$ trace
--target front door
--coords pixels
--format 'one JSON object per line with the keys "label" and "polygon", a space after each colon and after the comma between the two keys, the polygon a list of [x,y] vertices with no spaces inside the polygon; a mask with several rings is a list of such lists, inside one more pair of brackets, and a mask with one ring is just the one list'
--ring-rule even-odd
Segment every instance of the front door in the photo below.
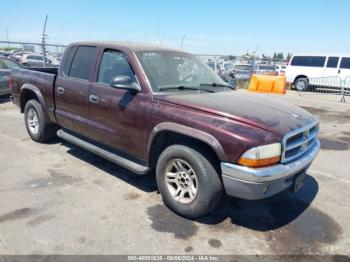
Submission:
{"label": "front door", "polygon": [[152,115],[151,96],[146,92],[141,92],[134,94],[129,91],[111,87],[111,82],[114,77],[122,75],[127,76],[137,81],[133,70],[129,63],[128,58],[121,52],[115,50],[105,49],[102,55],[100,64],[96,79],[96,82],[92,83],[89,96],[89,115],[88,126],[89,138],[108,147],[125,153],[138,159],[144,159],[145,148],[147,148],[149,129],[151,125],[145,121]]}
{"label": "front door", "polygon": [[76,51],[71,64],[67,66],[71,69],[67,70],[67,75],[64,74],[57,77],[55,88],[55,93],[56,109],[55,113],[59,125],[67,129],[86,136],[87,134],[87,130],[86,126],[88,114],[88,98],[90,86],[91,73],[96,56],[97,47],[85,46],[80,46]]}

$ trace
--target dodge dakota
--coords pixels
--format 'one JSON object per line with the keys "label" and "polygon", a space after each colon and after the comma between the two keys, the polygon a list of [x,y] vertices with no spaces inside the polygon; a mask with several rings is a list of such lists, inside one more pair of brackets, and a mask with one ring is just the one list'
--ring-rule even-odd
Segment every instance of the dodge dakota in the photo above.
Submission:
{"label": "dodge dakota", "polygon": [[159,191],[166,205],[182,216],[194,218],[206,215],[218,205],[223,194],[245,199],[254,200],[266,198],[288,189],[296,191],[303,185],[306,172],[320,149],[318,137],[319,127],[317,119],[306,111],[298,107],[267,96],[237,92],[224,82],[204,63],[196,56],[186,52],[150,45],[115,42],[78,42],[67,46],[59,68],[13,69],[11,75],[12,100],[24,115],[25,125],[30,137],[37,142],[44,142],[56,136],[115,163],[139,175],[155,174]]}

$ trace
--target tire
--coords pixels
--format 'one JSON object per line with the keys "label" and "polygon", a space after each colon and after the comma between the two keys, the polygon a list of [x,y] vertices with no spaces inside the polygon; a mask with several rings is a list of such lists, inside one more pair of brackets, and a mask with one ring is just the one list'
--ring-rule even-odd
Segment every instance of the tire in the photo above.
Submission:
{"label": "tire", "polygon": [[295,82],[295,89],[298,91],[308,91],[309,87],[309,82],[307,78],[298,78]]}
{"label": "tire", "polygon": [[[211,212],[220,202],[223,192],[223,188],[220,177],[212,164],[207,158],[197,151],[189,147],[182,145],[172,145],[165,149],[161,154],[158,160],[156,170],[156,177],[158,188],[165,204],[176,213],[182,216],[193,219],[201,217]],[[187,191],[181,199],[180,193]],[[180,187],[181,192],[176,194]],[[192,172],[188,169],[192,169]]]}
{"label": "tire", "polygon": [[56,136],[56,129],[55,125],[50,122],[45,115],[42,108],[41,104],[37,101],[32,99],[27,102],[25,106],[24,113],[24,118],[27,131],[30,136],[34,141],[39,142],[44,142],[50,140]]}

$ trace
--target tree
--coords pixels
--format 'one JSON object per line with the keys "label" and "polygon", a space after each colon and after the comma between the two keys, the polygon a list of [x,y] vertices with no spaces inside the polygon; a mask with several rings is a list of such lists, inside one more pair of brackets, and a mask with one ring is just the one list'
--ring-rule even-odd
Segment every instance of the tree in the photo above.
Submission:
{"label": "tree", "polygon": [[283,60],[284,56],[282,52],[281,52],[279,53],[278,53],[276,58],[279,60]]}
{"label": "tree", "polygon": [[276,60],[277,59],[277,55],[275,51],[273,55],[273,60]]}
{"label": "tree", "polygon": [[236,56],[230,55],[228,56],[228,60],[235,60],[236,58]]}

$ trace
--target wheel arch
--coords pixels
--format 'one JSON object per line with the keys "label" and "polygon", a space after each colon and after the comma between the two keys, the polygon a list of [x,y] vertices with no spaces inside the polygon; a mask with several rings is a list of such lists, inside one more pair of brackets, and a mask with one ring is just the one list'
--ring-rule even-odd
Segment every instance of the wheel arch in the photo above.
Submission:
{"label": "wheel arch", "polygon": [[39,102],[43,108],[44,113],[47,114],[46,109],[46,105],[44,100],[40,91],[36,86],[29,84],[25,84],[21,87],[20,94],[20,109],[21,113],[24,113],[25,106],[28,101],[32,99],[33,99]]}
{"label": "wheel arch", "polygon": [[147,160],[148,165],[152,168],[154,168],[161,153],[164,149],[171,145],[177,144],[181,144],[206,151],[211,161],[215,161],[218,166],[220,166],[220,160],[225,161],[226,157],[225,153],[221,145],[217,139],[212,135],[197,129],[179,124],[175,123],[167,122],[159,124],[153,129],[148,143]]}
{"label": "wheel arch", "polygon": [[305,75],[301,74],[299,75],[297,75],[294,80],[293,83],[294,85],[298,79],[303,78],[307,79],[309,78]]}

